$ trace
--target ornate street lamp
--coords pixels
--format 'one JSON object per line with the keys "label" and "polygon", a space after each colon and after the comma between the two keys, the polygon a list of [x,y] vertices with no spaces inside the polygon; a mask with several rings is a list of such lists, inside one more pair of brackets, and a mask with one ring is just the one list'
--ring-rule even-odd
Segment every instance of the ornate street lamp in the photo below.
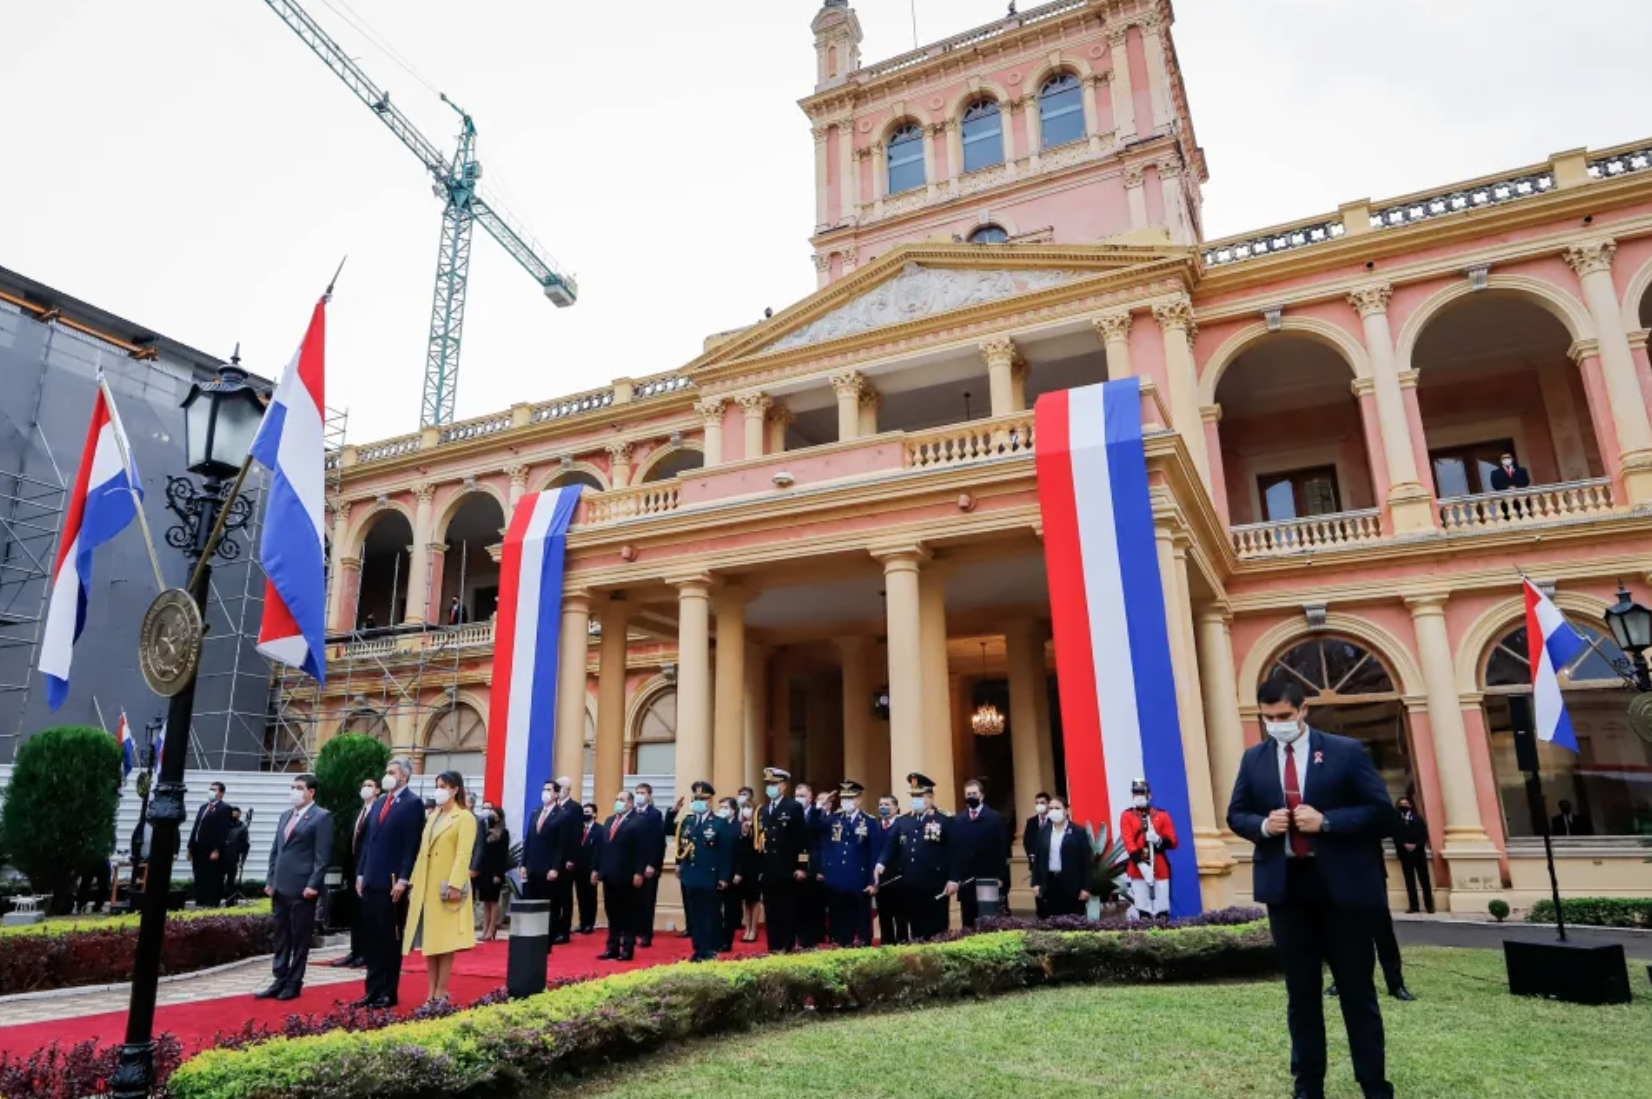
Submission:
{"label": "ornate street lamp", "polygon": [[263,403],[239,364],[238,349],[230,364],[220,367],[216,380],[192,385],[184,401],[187,470],[203,479],[199,487],[191,477],[168,476],[166,505],[180,521],[166,532],[167,544],[182,551],[193,567],[187,589],[165,589],[145,613],[140,636],[140,666],[151,688],[169,700],[166,737],[146,814],[152,829],[149,869],[141,899],[141,919],[134,963],[125,1040],[110,1085],[115,1099],[145,1099],[153,1089],[154,1013],[175,846],[185,812],[184,777],[212,556],[234,561],[242,550],[228,535],[245,527],[253,508],[239,492],[248,467],[248,453],[263,413]]}
{"label": "ornate street lamp", "polygon": [[1625,660],[1615,662],[1619,672],[1630,686],[1642,692],[1652,691],[1652,679],[1644,653],[1652,646],[1652,610],[1634,601],[1626,588],[1620,584],[1617,603],[1604,612],[1604,619],[1617,645],[1625,654]]}

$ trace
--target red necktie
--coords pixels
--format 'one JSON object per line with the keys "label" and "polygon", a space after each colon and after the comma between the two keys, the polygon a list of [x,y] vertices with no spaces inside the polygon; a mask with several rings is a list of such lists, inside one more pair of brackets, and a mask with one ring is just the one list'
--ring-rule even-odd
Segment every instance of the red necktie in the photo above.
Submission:
{"label": "red necktie", "polygon": [[610,840],[612,841],[617,833],[617,830],[623,818],[619,816],[616,816],[610,830]]}
{"label": "red necktie", "polygon": [[539,820],[536,825],[536,832],[541,831],[549,812],[549,807],[542,810]]}
{"label": "red necktie", "polygon": [[301,818],[301,814],[295,813],[289,818],[289,823],[285,829],[284,842],[289,841],[297,824]]}
{"label": "red necktie", "polygon": [[[1284,783],[1285,789],[1286,807],[1293,812],[1303,802],[1294,752],[1294,746],[1287,744],[1285,748],[1286,757]],[[1312,853],[1307,836],[1298,829],[1293,822],[1288,830],[1288,840],[1293,854],[1298,857],[1309,857]]]}
{"label": "red necktie", "polygon": [[392,800],[392,795],[386,795],[377,821],[381,824],[385,821],[391,806]]}

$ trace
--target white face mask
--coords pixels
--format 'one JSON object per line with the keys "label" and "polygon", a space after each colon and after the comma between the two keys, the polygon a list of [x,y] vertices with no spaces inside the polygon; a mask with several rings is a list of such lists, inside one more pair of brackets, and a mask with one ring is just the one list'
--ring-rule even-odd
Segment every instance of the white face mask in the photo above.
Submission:
{"label": "white face mask", "polygon": [[742,794],[737,796],[737,805],[741,807],[745,807],[749,800],[748,795]]}
{"label": "white face mask", "polygon": [[752,818],[753,812],[750,807],[742,807],[740,811],[741,820],[749,820]]}
{"label": "white face mask", "polygon": [[1272,721],[1264,719],[1264,728],[1268,735],[1283,744],[1290,744],[1300,737],[1302,730],[1301,722],[1295,720],[1287,721]]}
{"label": "white face mask", "polygon": [[363,785],[359,792],[361,799],[364,803],[368,803],[376,799],[377,795],[377,791],[370,785]]}
{"label": "white face mask", "polygon": [[645,807],[649,805],[651,801],[651,795],[644,793],[639,793],[635,795],[635,802],[638,807]]}
{"label": "white face mask", "polygon": [[1065,822],[1066,818],[1066,810],[1059,808],[1052,808],[1048,810],[1048,817],[1053,824],[1059,825]]}
{"label": "white face mask", "polygon": [[549,790],[542,791],[542,804],[547,807],[554,805],[557,800],[557,795],[553,792]]}
{"label": "white face mask", "polygon": [[909,803],[913,811],[918,812],[922,812],[925,810],[927,803],[926,797],[920,795],[911,797]]}
{"label": "white face mask", "polygon": [[388,773],[381,779],[381,786],[387,792],[392,790],[397,786],[398,782],[397,778],[394,774]]}
{"label": "white face mask", "polygon": [[446,806],[451,800],[453,795],[452,791],[438,786],[434,791],[433,798],[438,806]]}
{"label": "white face mask", "polygon": [[293,807],[299,807],[306,804],[305,791],[295,788],[289,791],[289,800]]}
{"label": "white face mask", "polygon": [[1048,803],[1038,803],[1036,807],[1037,814],[1040,816],[1045,816],[1049,811]]}
{"label": "white face mask", "polygon": [[732,818],[732,812],[728,807],[724,806],[717,809],[716,814],[720,819],[729,820]]}
{"label": "white face mask", "polygon": [[216,788],[208,791],[208,799],[212,802],[216,802],[220,799],[220,795]]}
{"label": "white face mask", "polygon": [[1146,796],[1137,795],[1132,798],[1132,805],[1138,810],[1142,810],[1147,808],[1149,800]]}
{"label": "white face mask", "polygon": [[624,815],[627,811],[628,807],[624,799],[616,799],[614,806],[614,813]]}
{"label": "white face mask", "polygon": [[847,798],[842,800],[842,809],[844,813],[854,813],[858,807],[858,800],[853,798]]}

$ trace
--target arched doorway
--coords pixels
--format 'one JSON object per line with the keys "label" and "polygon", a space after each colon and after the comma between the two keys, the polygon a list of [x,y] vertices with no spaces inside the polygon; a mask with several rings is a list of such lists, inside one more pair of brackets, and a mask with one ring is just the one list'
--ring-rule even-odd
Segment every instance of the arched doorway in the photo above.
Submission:
{"label": "arched doorway", "polygon": [[576,485],[584,486],[588,493],[605,491],[604,486],[597,476],[588,471],[575,469],[556,475],[546,485],[547,489],[565,486]]}
{"label": "arched doorway", "polygon": [[452,704],[430,720],[423,758],[423,774],[434,774],[448,770],[457,771],[468,780],[483,777],[485,767],[486,727],[480,713],[470,704],[460,701]]}
{"label": "arched doorway", "polygon": [[[1652,834],[1652,745],[1638,738],[1630,728],[1626,712],[1631,697],[1611,664],[1624,654],[1599,628],[1569,618],[1570,625],[1588,645],[1558,676],[1579,749],[1577,754],[1541,743],[1537,747],[1547,811],[1558,814],[1561,800],[1568,802],[1584,827],[1571,829],[1572,836],[1641,836]],[[1491,645],[1480,663],[1483,703],[1494,772],[1510,839],[1540,836],[1541,832],[1526,799],[1525,776],[1516,765],[1508,696],[1531,694],[1531,676],[1524,620],[1517,620]]]}
{"label": "arched doorway", "polygon": [[1301,683],[1310,707],[1308,721],[1322,731],[1359,740],[1370,753],[1392,799],[1404,795],[1419,797],[1405,710],[1394,676],[1379,656],[1358,642],[1335,636],[1318,636],[1294,642],[1272,661],[1261,677],[1263,682],[1278,674]]}
{"label": "arched doorway", "polygon": [[675,688],[666,688],[655,693],[646,701],[636,717],[631,740],[635,755],[632,772],[639,775],[675,775],[675,747],[677,724],[677,694]]}
{"label": "arched doorway", "polygon": [[671,479],[691,470],[702,468],[705,464],[703,452],[689,448],[679,448],[671,451],[653,462],[641,479],[641,483],[649,483]]}
{"label": "arched doorway", "polygon": [[489,549],[501,543],[505,519],[502,507],[492,493],[473,492],[465,495],[452,512],[445,533],[446,550],[442,562],[437,621],[442,625],[459,625],[468,622],[486,622],[492,618],[497,607],[500,570]]}
{"label": "arched doorway", "polygon": [[407,594],[410,577],[410,552],[414,539],[412,528],[407,518],[397,509],[383,509],[374,517],[362,543],[360,575],[355,616],[356,629],[367,631],[401,624],[407,614]]}
{"label": "arched doorway", "polygon": [[388,721],[382,712],[363,705],[356,708],[347,715],[340,727],[340,734],[351,734],[371,737],[394,749],[392,730]]}

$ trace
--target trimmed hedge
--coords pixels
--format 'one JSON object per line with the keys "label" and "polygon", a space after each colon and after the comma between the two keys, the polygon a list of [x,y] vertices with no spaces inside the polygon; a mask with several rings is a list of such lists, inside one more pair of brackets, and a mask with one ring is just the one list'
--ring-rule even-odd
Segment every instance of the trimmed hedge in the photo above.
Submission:
{"label": "trimmed hedge", "polygon": [[[106,921],[96,929],[75,928],[69,922],[11,929],[28,933],[8,935],[0,948],[0,995],[91,985],[122,983],[131,980],[139,931],[135,916],[129,924],[124,917]],[[267,911],[257,914],[202,913],[168,923],[162,950],[161,973],[171,974],[195,971],[273,952],[274,921]]]}
{"label": "trimmed hedge", "polygon": [[399,1024],[369,1034],[340,1032],[293,1040],[278,1039],[238,1051],[209,1050],[183,1065],[168,1081],[174,1099],[408,1099],[441,1094],[504,1096],[666,1045],[814,1013],[895,1007],[977,998],[1058,983],[1189,981],[1258,976],[1277,972],[1275,949],[1265,923],[1240,926],[1118,932],[1006,931],[904,947],[848,949],[699,964],[682,963],[625,973],[556,989],[521,1001],[473,1009],[444,1019]]}
{"label": "trimmed hedge", "polygon": [[[91,931],[136,930],[141,924],[141,913],[133,912],[113,916],[93,915],[50,919],[36,924],[0,927],[0,938],[36,935],[58,935]],[[264,898],[238,907],[230,908],[196,909],[169,912],[167,920],[169,927],[182,921],[234,917],[269,916],[271,912],[271,901]]]}
{"label": "trimmed hedge", "polygon": [[[1652,898],[1616,898],[1585,897],[1562,899],[1562,910],[1566,923],[1570,925],[1636,929],[1652,929]],[[1529,923],[1555,923],[1554,901],[1546,899],[1535,902],[1525,917]]]}

